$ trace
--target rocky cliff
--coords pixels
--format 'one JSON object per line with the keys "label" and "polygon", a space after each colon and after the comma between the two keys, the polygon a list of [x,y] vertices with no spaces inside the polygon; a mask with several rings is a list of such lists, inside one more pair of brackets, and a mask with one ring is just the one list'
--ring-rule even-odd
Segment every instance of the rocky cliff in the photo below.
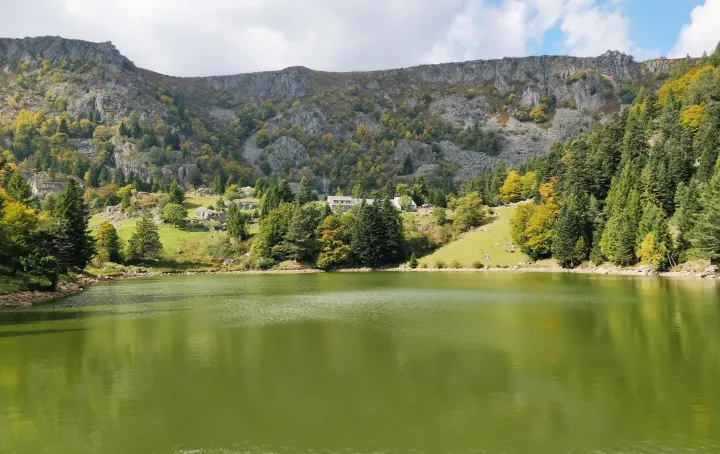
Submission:
{"label": "rocky cliff", "polygon": [[[0,39],[0,125],[16,119],[23,108],[58,117],[67,112],[72,120],[91,118],[113,127],[131,115],[142,121],[146,134],[156,131],[159,137],[144,149],[141,140],[127,140],[118,134],[112,141],[115,156],[110,164],[150,179],[165,175],[182,180],[209,169],[191,169],[205,142],[218,152],[225,141],[236,150],[222,151],[223,157],[245,163],[256,171],[282,172],[292,177],[298,169],[311,167],[317,179],[327,179],[325,173],[343,174],[346,166],[358,165],[351,160],[334,157],[330,148],[357,140],[360,152],[374,148],[368,138],[359,138],[360,125],[369,137],[390,138],[395,149],[372,165],[388,168],[388,175],[397,170],[405,156],[399,139],[428,146],[434,142],[436,153],[420,153],[412,158],[414,175],[431,173],[436,169],[451,166],[457,178],[465,178],[501,159],[518,164],[534,154],[546,153],[554,140],[572,137],[608,115],[619,110],[640,86],[652,86],[670,72],[675,61],[662,59],[638,63],[630,56],[612,50],[598,57],[543,56],[454,63],[365,72],[334,73],[294,67],[276,71],[223,76],[182,78],[163,75],[137,67],[110,43],[96,43],[52,37]],[[183,140],[186,163],[172,157],[159,158],[148,155],[151,147],[165,145],[162,136],[164,129],[178,130]],[[460,140],[457,130],[478,127],[480,136],[500,137],[502,145],[486,153],[481,146],[471,149],[472,142]],[[441,138],[428,138],[427,130],[432,117],[439,117],[456,129]],[[237,130],[235,119],[250,111],[249,135],[238,138],[227,131]],[[536,108],[543,109],[547,121],[527,122],[527,113]],[[388,135],[389,125],[380,119],[392,116],[396,130],[399,121],[407,130]],[[77,150],[92,156],[94,152],[88,141],[77,140]],[[334,144],[317,147],[317,138],[331,133]],[[254,136],[264,131],[271,135],[270,143],[263,143]],[[288,134],[294,125],[298,128],[292,136]]]}

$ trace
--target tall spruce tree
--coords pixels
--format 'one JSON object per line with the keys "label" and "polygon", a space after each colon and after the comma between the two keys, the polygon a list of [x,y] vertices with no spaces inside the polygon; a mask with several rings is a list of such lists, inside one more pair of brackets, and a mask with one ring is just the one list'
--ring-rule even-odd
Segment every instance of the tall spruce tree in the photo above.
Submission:
{"label": "tall spruce tree", "polygon": [[709,259],[714,263],[720,263],[720,171],[715,173],[715,175],[710,182],[705,188],[700,199],[700,211],[695,222],[692,243],[695,249],[704,257]]}
{"label": "tall spruce tree", "polygon": [[128,244],[128,259],[138,261],[157,260],[162,257],[163,247],[159,236],[158,229],[153,220],[153,217],[149,211],[145,211],[137,223],[136,228]]}
{"label": "tall spruce tree", "polygon": [[178,184],[174,179],[171,183],[168,193],[169,198],[168,203],[171,203],[181,205],[184,203],[185,195],[185,191],[183,187]]}
{"label": "tall spruce tree", "polygon": [[10,198],[27,205],[31,203],[32,197],[32,192],[30,187],[24,180],[21,171],[18,170],[13,172],[7,184],[7,188],[6,193]]}
{"label": "tall spruce tree", "polygon": [[83,189],[74,179],[70,178],[64,190],[61,194],[57,202],[55,213],[59,221],[60,235],[67,244],[63,244],[58,248],[65,254],[58,259],[63,265],[60,271],[64,273],[71,269],[83,270],[95,253],[95,242],[88,228],[88,223],[90,216],[88,207],[83,197]]}
{"label": "tall spruce tree", "polygon": [[230,202],[230,205],[227,211],[227,218],[226,225],[228,233],[230,237],[239,240],[247,239],[248,235],[247,228],[247,223],[249,216],[245,213],[242,212],[234,202]]}
{"label": "tall spruce tree", "polygon": [[399,211],[393,204],[389,198],[383,198],[380,202],[379,215],[385,231],[386,242],[385,253],[383,259],[384,264],[393,264],[398,263],[404,260],[407,252],[402,219]]}
{"label": "tall spruce tree", "polygon": [[357,219],[354,228],[351,246],[353,253],[359,264],[372,267],[377,267],[383,265],[384,251],[387,244],[386,234],[380,214],[378,203],[367,204],[364,200],[359,207],[356,215]]}
{"label": "tall spruce tree", "polygon": [[223,194],[224,192],[224,188],[221,175],[220,174],[216,174],[211,186],[211,189],[214,193],[219,194]]}
{"label": "tall spruce tree", "polygon": [[286,237],[286,244],[287,258],[300,261],[313,262],[319,251],[317,235],[317,229],[325,216],[325,209],[317,204],[304,204],[297,208],[290,223]]}
{"label": "tall spruce tree", "polygon": [[554,257],[563,268],[573,268],[582,263],[588,256],[588,250],[591,244],[591,226],[587,217],[588,209],[588,202],[585,195],[573,193],[562,204],[554,228],[554,235],[552,243],[552,252]]}
{"label": "tall spruce tree", "polygon": [[299,206],[301,206],[312,201],[312,190],[309,182],[307,178],[303,177],[300,182],[297,195],[296,202]]}

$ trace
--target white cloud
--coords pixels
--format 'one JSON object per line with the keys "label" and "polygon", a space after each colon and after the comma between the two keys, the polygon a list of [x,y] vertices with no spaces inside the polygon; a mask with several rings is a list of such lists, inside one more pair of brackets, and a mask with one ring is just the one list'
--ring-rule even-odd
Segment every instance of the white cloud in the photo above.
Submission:
{"label": "white cloud", "polygon": [[610,6],[597,6],[602,0],[364,0],[359,2],[325,0],[0,0],[0,9],[3,13],[3,28],[0,34],[13,37],[53,35],[97,41],[112,41],[119,50],[139,66],[166,73],[183,76],[221,74],[274,69],[297,65],[323,70],[366,70],[409,66],[421,63],[528,55],[530,45],[540,43],[546,31],[559,26],[566,34],[565,50],[569,53],[579,55],[597,55],[612,47],[626,52],[634,49],[629,39],[629,24],[617,2]]}
{"label": "white cloud", "polygon": [[706,0],[705,3],[694,8],[691,13],[691,22],[683,27],[680,33],[679,38],[669,55],[670,57],[677,58],[683,57],[689,54],[692,56],[701,56],[703,52],[712,53],[720,40],[720,0]]}

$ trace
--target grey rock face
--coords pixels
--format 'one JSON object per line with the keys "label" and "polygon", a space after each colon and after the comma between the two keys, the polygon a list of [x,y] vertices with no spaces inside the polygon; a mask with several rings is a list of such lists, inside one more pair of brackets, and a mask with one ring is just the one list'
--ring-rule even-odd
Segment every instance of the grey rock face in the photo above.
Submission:
{"label": "grey rock face", "polygon": [[53,36],[33,37],[18,39],[0,38],[0,59],[16,64],[25,61],[35,62],[37,58],[48,60],[55,65],[65,60],[75,59],[91,61],[105,65],[115,70],[127,69],[131,70],[135,68],[134,64],[122,55],[111,42],[99,43],[94,43],[80,40],[68,39]]}
{"label": "grey rock face", "polygon": [[303,166],[308,157],[305,147],[295,139],[287,136],[282,136],[270,145],[267,155],[267,160],[269,165],[273,172],[275,172],[284,166],[288,166],[292,168],[298,168]]}
{"label": "grey rock face", "polygon": [[42,201],[48,194],[53,194],[58,195],[63,191],[67,182],[51,180],[46,172],[32,174],[27,180],[31,190],[32,194]]}
{"label": "grey rock face", "polygon": [[463,128],[468,127],[477,122],[483,121],[492,110],[485,97],[479,95],[470,100],[458,95],[449,95],[434,101],[430,104],[430,110],[433,114],[438,115],[453,124],[453,126]]}

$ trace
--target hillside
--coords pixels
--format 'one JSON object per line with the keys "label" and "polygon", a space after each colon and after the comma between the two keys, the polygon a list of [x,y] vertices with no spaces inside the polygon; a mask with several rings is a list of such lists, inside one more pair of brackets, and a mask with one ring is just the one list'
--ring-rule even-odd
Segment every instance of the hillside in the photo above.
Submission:
{"label": "hillside", "polygon": [[177,78],[138,68],[110,43],[92,43],[55,37],[0,40],[0,147],[13,151],[4,155],[22,165],[27,173],[50,169],[52,174],[74,174],[91,187],[134,180],[141,186],[167,187],[173,179],[187,186],[207,185],[218,174],[244,184],[253,184],[258,175],[272,175],[298,181],[305,175],[319,194],[359,185],[369,191],[391,182],[410,182],[421,176],[432,184],[448,186],[493,165],[499,159],[512,164],[524,163],[530,156],[547,154],[554,140],[576,136],[632,100],[641,86],[654,87],[684,61],[656,60],[640,63],[620,52],[608,52],[596,58],[546,56],[444,64],[370,72],[332,73],[296,67],[270,72],[198,78]]}

